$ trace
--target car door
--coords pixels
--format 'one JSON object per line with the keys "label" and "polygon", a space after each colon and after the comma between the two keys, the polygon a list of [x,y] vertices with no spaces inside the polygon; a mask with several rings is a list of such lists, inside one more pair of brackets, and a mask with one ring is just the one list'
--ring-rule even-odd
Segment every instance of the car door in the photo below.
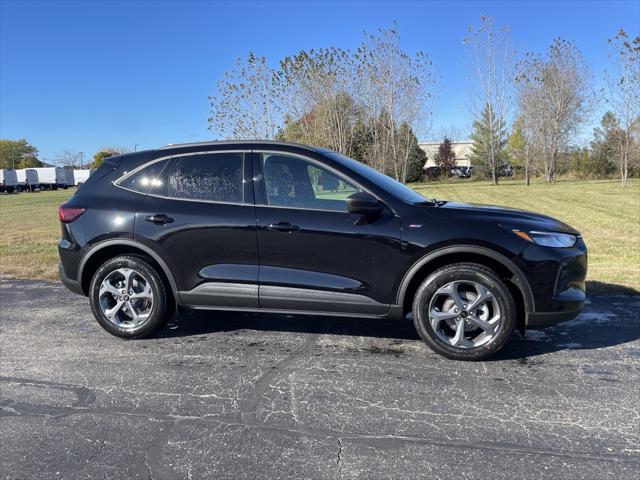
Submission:
{"label": "car door", "polygon": [[392,299],[398,251],[401,245],[401,232],[400,221],[386,205],[382,214],[374,219],[365,219],[347,212],[346,197],[362,189],[356,183],[316,160],[288,153],[263,151],[254,153],[254,181],[260,262],[260,304],[261,308],[376,315],[387,313]]}
{"label": "car door", "polygon": [[136,215],[134,234],[136,240],[149,246],[163,258],[173,273],[183,303],[190,306],[258,308],[258,258],[253,191],[251,185],[252,167],[248,153],[235,151],[184,154],[163,160],[147,175],[142,171],[129,180],[150,183],[150,189]]}

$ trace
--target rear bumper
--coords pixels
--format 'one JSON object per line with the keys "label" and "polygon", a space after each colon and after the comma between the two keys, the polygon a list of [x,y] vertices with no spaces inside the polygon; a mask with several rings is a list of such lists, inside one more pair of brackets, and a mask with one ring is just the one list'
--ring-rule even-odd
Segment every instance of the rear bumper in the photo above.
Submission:
{"label": "rear bumper", "polygon": [[61,281],[68,289],[77,294],[85,296],[85,294],[82,289],[80,282],[79,282],[68,277],[65,272],[62,264],[60,261],[58,270],[60,279]]}

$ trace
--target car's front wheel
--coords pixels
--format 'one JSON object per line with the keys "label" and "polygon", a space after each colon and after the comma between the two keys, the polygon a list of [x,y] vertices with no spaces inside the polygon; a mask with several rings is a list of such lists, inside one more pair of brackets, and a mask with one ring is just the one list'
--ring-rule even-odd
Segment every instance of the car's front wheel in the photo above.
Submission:
{"label": "car's front wheel", "polygon": [[448,358],[459,360],[484,360],[492,355],[507,342],[514,329],[516,316],[516,307],[512,296],[504,282],[490,269],[482,265],[470,263],[460,263],[444,267],[430,274],[419,287],[413,300],[413,316],[415,326],[420,336],[432,350]]}
{"label": "car's front wheel", "polygon": [[122,338],[139,338],[149,336],[164,325],[172,314],[172,300],[161,277],[154,267],[143,256],[131,255],[122,255],[109,260],[102,264],[93,276],[90,288],[90,303],[94,316],[101,326],[110,333]]}

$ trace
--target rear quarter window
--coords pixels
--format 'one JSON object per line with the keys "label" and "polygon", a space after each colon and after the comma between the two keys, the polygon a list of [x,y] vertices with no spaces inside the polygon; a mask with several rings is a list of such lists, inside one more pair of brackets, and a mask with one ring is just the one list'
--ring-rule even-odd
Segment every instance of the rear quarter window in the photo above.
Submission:
{"label": "rear quarter window", "polygon": [[165,183],[162,177],[163,170],[167,167],[168,160],[162,160],[150,164],[130,175],[115,183],[119,186],[126,189],[145,194],[150,193],[162,194],[165,189]]}

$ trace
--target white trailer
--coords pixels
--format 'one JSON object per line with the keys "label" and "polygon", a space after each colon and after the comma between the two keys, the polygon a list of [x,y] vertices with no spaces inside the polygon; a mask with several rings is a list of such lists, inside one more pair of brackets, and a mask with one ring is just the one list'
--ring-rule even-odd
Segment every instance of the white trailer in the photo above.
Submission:
{"label": "white trailer", "polygon": [[38,174],[40,189],[55,190],[58,188],[59,181],[58,178],[58,171],[63,169],[55,167],[39,167],[34,169]]}
{"label": "white trailer", "polygon": [[68,176],[70,171],[72,177],[72,169],[65,168],[61,167],[55,167],[56,169],[57,184],[59,188],[67,189],[69,185],[72,185],[73,179]]}
{"label": "white trailer", "polygon": [[18,181],[16,173],[14,170],[6,169],[0,169],[0,192],[12,193],[18,189]]}
{"label": "white trailer", "polygon": [[83,183],[87,181],[91,173],[91,170],[87,169],[74,169],[73,172],[74,181],[73,185],[79,186],[83,184]]}
{"label": "white trailer", "polygon": [[31,168],[27,169],[20,169],[16,170],[17,180],[18,178],[19,189],[22,191],[32,191],[39,188],[39,179],[37,171],[34,169]]}

